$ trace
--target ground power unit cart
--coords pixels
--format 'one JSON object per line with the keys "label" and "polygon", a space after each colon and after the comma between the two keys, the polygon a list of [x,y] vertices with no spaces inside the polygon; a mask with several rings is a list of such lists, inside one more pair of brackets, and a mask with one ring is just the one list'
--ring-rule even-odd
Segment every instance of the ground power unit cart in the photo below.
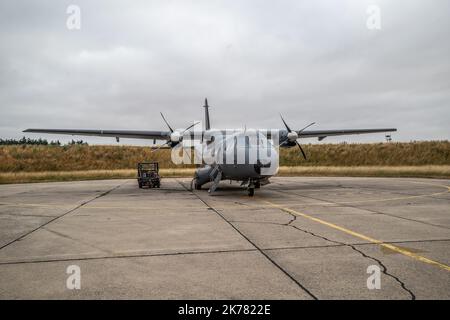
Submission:
{"label": "ground power unit cart", "polygon": [[143,188],[145,185],[149,188],[160,188],[160,181],[161,179],[159,173],[159,166],[158,162],[146,162],[142,163],[138,163],[137,169],[138,173],[138,177],[137,177],[139,188]]}

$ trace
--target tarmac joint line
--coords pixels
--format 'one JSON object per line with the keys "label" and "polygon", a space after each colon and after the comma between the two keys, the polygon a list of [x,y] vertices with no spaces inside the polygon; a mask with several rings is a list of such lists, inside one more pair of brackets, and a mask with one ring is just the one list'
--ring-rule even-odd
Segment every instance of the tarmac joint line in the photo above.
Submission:
{"label": "tarmac joint line", "polygon": [[31,230],[26,232],[18,237],[12,240],[0,247],[0,251],[1,250],[10,245],[14,243],[23,239],[29,235],[40,229],[61,218],[73,212],[95,200],[102,197],[107,195],[113,191],[117,189],[126,183],[127,183],[127,181],[123,183],[118,185],[91,198],[85,201],[71,209],[67,211],[62,214],[55,217],[46,222]]}
{"label": "tarmac joint line", "polygon": [[327,226],[353,236],[375,244],[380,245],[380,246],[399,253],[416,260],[432,265],[436,266],[447,271],[450,271],[450,266],[444,264],[430,259],[417,254],[408,250],[373,238],[357,232],[337,225],[301,212],[273,203],[269,201],[264,201],[268,204],[273,207],[281,210],[290,214],[296,215]]}
{"label": "tarmac joint line", "polygon": [[310,296],[313,300],[318,300],[318,297],[315,295],[287,271],[279,264],[273,259],[262,249],[258,246],[251,240],[240,230],[231,222],[225,218],[226,217],[216,209],[210,205],[196,193],[185,186],[181,181],[177,180],[177,181],[185,190],[190,192],[201,201],[204,205],[215,213],[229,225],[248,242],[261,254],[271,263],[291,280],[300,288]]}

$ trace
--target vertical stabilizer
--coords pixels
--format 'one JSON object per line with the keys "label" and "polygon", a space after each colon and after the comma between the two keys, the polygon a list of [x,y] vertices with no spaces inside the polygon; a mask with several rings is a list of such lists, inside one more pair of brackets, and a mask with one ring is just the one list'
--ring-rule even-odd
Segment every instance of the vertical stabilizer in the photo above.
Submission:
{"label": "vertical stabilizer", "polygon": [[205,112],[205,130],[210,130],[210,124],[209,111],[209,107],[208,102],[206,97],[205,100],[205,106],[204,104]]}

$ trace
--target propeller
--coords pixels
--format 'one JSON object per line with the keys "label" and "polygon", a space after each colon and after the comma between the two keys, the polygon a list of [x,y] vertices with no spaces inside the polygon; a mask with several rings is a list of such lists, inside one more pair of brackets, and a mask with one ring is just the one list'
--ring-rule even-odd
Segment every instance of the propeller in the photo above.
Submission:
{"label": "propeller", "polygon": [[184,133],[201,122],[198,121],[188,127],[182,131],[173,130],[173,129],[165,118],[162,112],[160,112],[162,118],[165,123],[169,129],[171,133],[170,135],[170,139],[165,143],[152,150],[152,152],[158,151],[160,149],[166,145],[172,147],[180,142],[181,142]]}
{"label": "propeller", "polygon": [[303,149],[297,140],[299,138],[299,134],[309,127],[315,124],[315,122],[312,123],[306,126],[302,129],[297,132],[290,129],[290,128],[283,118],[281,114],[280,115],[281,119],[285,126],[288,132],[287,137],[288,142],[292,143],[295,142],[295,143],[299,148],[305,160],[307,159],[306,155]]}
{"label": "propeller", "polygon": [[163,120],[166,124],[171,132],[175,132],[174,131],[165,118],[162,112],[160,112],[160,114]]}

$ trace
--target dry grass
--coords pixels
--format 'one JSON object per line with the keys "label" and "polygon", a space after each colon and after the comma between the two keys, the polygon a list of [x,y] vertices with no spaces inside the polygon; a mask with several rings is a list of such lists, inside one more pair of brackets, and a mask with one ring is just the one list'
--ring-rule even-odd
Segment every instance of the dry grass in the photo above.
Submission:
{"label": "dry grass", "polygon": [[125,169],[121,170],[99,170],[77,171],[53,171],[31,172],[18,172],[0,173],[0,184],[13,183],[45,182],[68,181],[88,180],[107,179],[133,178],[136,174],[135,170]]}
{"label": "dry grass", "polygon": [[436,165],[450,165],[450,141],[423,141],[421,142],[399,143],[344,144],[325,144],[305,145],[305,149],[308,156],[308,161],[298,156],[297,148],[284,149],[281,151],[280,162],[280,166],[387,166],[413,166]]}
{"label": "dry grass", "polygon": [[[23,146],[0,146],[0,183],[12,183],[50,181],[62,181],[100,179],[133,178],[136,174],[135,167],[138,162],[149,161],[159,161],[161,168],[161,175],[165,177],[176,176],[192,176],[194,171],[194,165],[178,166],[172,163],[169,150],[162,150],[152,153],[150,148],[146,147],[124,146],[88,146],[84,145],[62,146],[46,146],[27,145]],[[418,177],[429,177],[450,178],[450,141],[427,141],[425,142],[361,144],[326,144],[304,145],[309,159],[305,161],[300,155],[297,148],[281,149],[279,175],[336,176]]]}
{"label": "dry grass", "polygon": [[[75,171],[54,171],[32,172],[18,172],[0,173],[0,184],[15,183],[44,182],[63,181],[99,180],[104,179],[123,179],[136,178],[137,174],[136,169],[118,169],[116,170],[97,170]],[[195,169],[187,168],[180,168],[178,169],[161,169],[160,174],[164,177],[192,177]]]}
{"label": "dry grass", "polygon": [[[368,177],[409,177],[450,178],[450,165],[442,166],[401,166],[397,167],[377,166],[347,167],[333,167],[329,166],[307,167],[280,167],[278,175],[283,176],[350,176],[359,177],[363,176]],[[35,172],[0,173],[0,184],[61,181],[97,180],[102,179],[123,179],[136,178],[136,169],[119,169],[117,170],[98,170],[76,171]],[[164,177],[192,177],[195,169],[191,168],[179,168],[177,169],[161,169],[160,174]]]}
{"label": "dry grass", "polygon": [[[153,153],[149,147],[121,146],[88,146],[84,145],[64,146],[31,146],[0,146],[0,172],[75,171],[98,170],[110,170],[134,168],[138,162],[149,161],[158,161],[162,168],[177,168],[181,167],[172,163],[169,150],[161,150]],[[436,165],[450,165],[450,141],[430,141],[426,142],[396,143],[356,144],[328,144],[304,145],[308,157],[306,161],[300,156],[297,148],[281,149],[280,160],[280,166],[413,166]],[[185,165],[184,168],[194,167],[191,165]]]}

